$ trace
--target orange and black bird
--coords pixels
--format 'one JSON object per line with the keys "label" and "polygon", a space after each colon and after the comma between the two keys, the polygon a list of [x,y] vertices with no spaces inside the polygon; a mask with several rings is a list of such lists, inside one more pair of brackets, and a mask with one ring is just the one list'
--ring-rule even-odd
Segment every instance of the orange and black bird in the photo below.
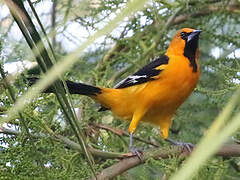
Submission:
{"label": "orange and black bird", "polygon": [[[168,138],[169,128],[170,128],[172,119],[178,107],[182,104],[195,88],[199,79],[200,72],[199,69],[199,51],[198,46],[199,36],[201,31],[189,28],[184,28],[179,30],[172,40],[165,54],[151,62],[119,83],[113,88],[109,88],[97,87],[81,83],[77,83],[70,81],[66,81],[70,94],[76,94],[87,95],[96,101],[96,102],[101,104],[103,110],[110,110],[121,119],[130,121],[129,132],[131,134],[130,139],[130,146],[132,146],[132,135],[135,131],[139,122],[147,122],[160,127],[160,134],[164,139]],[[51,92],[51,90],[47,90],[44,92]]]}

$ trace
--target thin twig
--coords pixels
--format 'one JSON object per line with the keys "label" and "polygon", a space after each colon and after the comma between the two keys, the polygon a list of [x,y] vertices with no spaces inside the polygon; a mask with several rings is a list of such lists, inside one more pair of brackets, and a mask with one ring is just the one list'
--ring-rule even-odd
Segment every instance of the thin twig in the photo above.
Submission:
{"label": "thin twig", "polygon": [[[82,154],[83,154],[83,151],[81,146],[77,143],[73,141],[66,137],[59,135],[54,134],[54,132],[50,130],[50,132],[48,129],[48,133],[50,134],[38,133],[30,133],[30,137],[34,138],[38,138],[49,137],[53,140],[59,142],[72,149],[77,151]],[[127,157],[132,156],[132,153],[123,153],[113,152],[109,152],[98,150],[92,147],[88,147],[89,152],[90,152],[93,156],[98,157],[105,159],[121,159]],[[1,127],[0,129],[0,133],[4,134],[17,136],[21,134],[21,131],[16,130],[8,128]]]}
{"label": "thin twig", "polygon": [[[118,129],[104,125],[100,124],[95,124],[91,123],[90,125],[91,125],[98,128],[106,130],[118,135],[118,136],[122,136],[123,135],[129,137],[129,133],[123,130]],[[145,140],[141,138],[134,136],[133,137],[134,139],[147,144],[151,145],[155,147],[159,147],[160,146],[150,141]]]}

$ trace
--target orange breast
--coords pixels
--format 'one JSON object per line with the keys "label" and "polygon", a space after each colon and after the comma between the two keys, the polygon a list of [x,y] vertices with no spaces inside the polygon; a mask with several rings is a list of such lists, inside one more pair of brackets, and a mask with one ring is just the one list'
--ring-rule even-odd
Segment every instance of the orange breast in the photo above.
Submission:
{"label": "orange breast", "polygon": [[[159,121],[164,120],[166,116],[169,120],[173,116],[177,109],[192,92],[196,86],[199,78],[199,73],[200,75],[199,68],[197,72],[193,72],[189,62],[187,58],[177,56],[175,57],[169,57],[173,60],[170,61],[168,66],[160,75],[158,80],[151,81],[140,95],[142,97],[147,96],[143,99],[148,102],[149,107],[146,107],[149,109],[145,116],[144,116],[143,120],[155,124],[159,124]],[[159,118],[152,118],[157,117]]]}

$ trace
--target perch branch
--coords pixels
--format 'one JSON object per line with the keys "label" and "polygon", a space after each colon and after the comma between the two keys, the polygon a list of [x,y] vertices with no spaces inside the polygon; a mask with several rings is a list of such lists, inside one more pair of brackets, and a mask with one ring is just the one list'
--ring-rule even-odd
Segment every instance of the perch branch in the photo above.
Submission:
{"label": "perch branch", "polygon": [[[159,159],[166,159],[171,157],[172,156],[187,157],[190,153],[186,149],[178,146],[171,146],[170,149],[162,148],[155,148],[147,151],[141,154],[141,160],[136,156],[125,158],[111,166],[101,171],[97,176],[97,180],[110,179],[119,175],[128,170],[141,164],[146,162],[146,160],[150,158]],[[216,156],[229,157],[239,157],[240,155],[240,145],[234,144],[230,144],[232,145],[224,145],[216,154]],[[95,177],[90,180],[96,180],[96,178]]]}

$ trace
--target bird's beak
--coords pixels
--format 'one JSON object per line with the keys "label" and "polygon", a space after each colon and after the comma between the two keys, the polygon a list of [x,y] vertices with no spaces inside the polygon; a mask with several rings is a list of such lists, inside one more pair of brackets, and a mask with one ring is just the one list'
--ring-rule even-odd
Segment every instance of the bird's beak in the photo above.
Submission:
{"label": "bird's beak", "polygon": [[187,42],[189,42],[199,36],[199,34],[203,31],[199,30],[194,30],[188,37]]}

